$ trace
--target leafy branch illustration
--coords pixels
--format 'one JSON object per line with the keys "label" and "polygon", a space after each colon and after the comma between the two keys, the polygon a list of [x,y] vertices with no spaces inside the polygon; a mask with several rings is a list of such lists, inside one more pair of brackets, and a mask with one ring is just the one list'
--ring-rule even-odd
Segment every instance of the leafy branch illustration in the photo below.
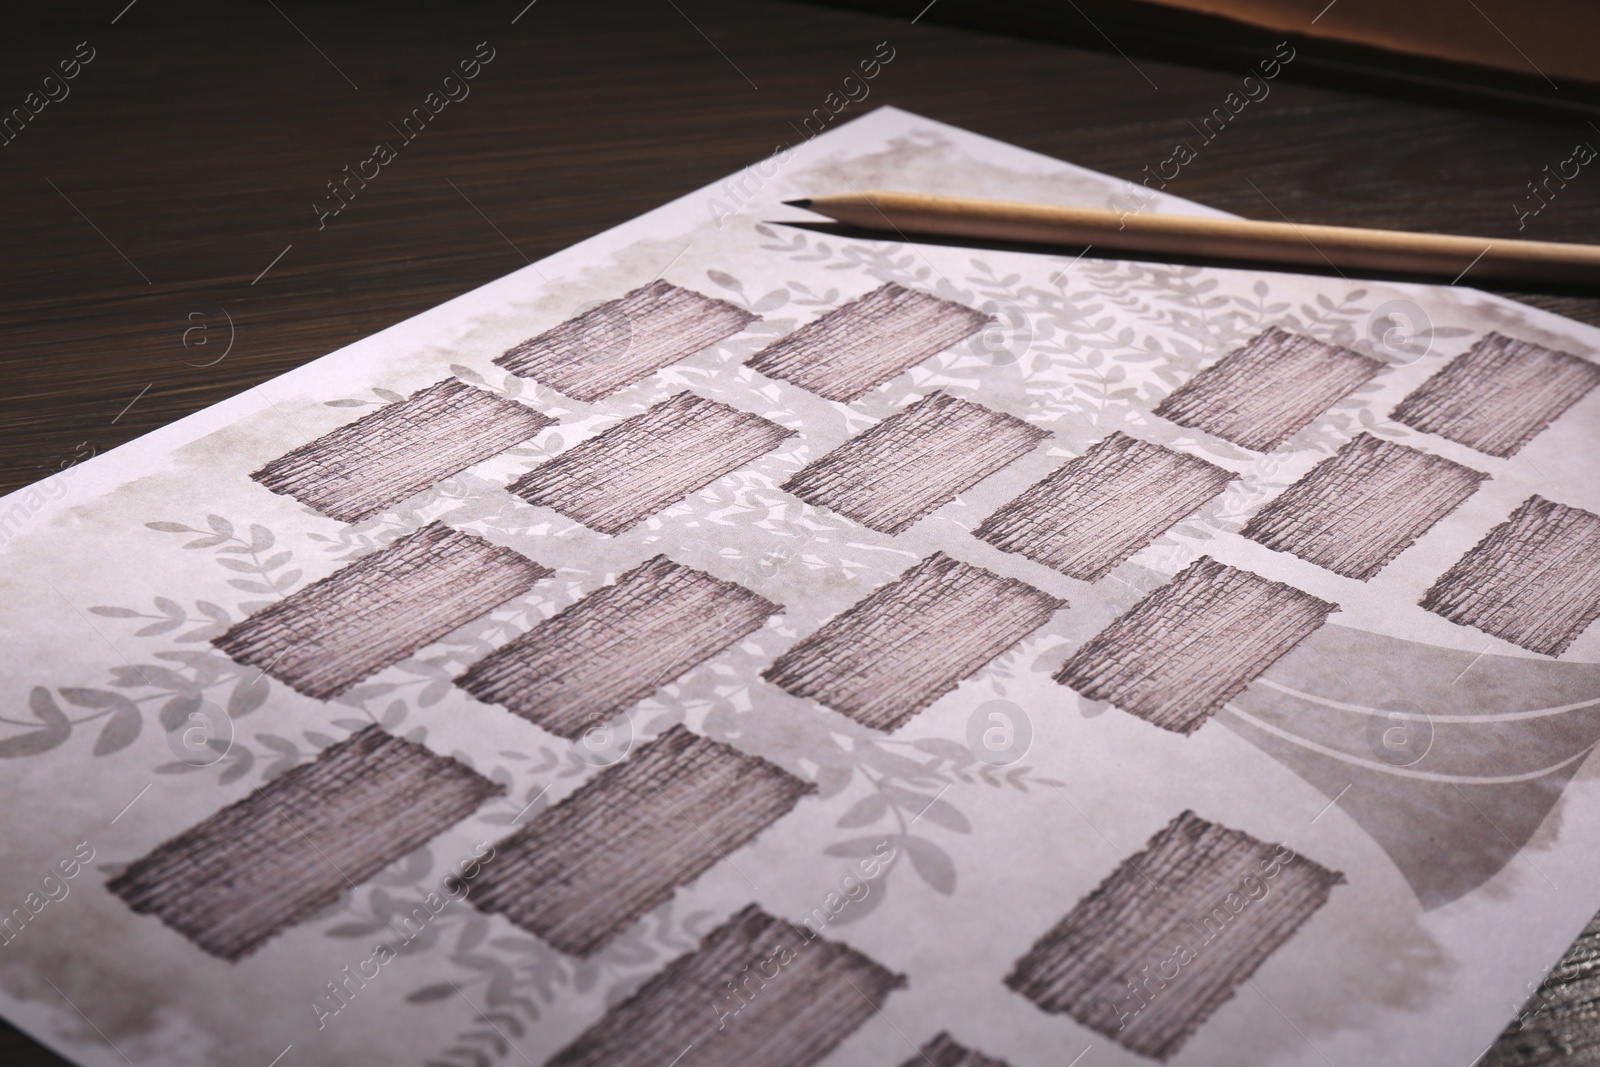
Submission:
{"label": "leafy branch illustration", "polygon": [[[0,740],[0,759],[33,756],[64,744],[75,727],[106,719],[93,753],[104,756],[133,744],[143,728],[145,708],[154,708],[160,727],[171,735],[195,729],[189,723],[210,711],[213,724],[226,717],[230,736],[204,738],[215,757],[183,758],[154,767],[155,774],[185,774],[219,765],[221,785],[238,780],[260,765],[263,780],[269,780],[339,741],[338,730],[357,732],[373,722],[398,735],[414,706],[428,707],[446,699],[460,670],[503,640],[533,624],[531,603],[506,606],[479,621],[475,631],[450,636],[441,654],[402,661],[397,668],[411,678],[359,684],[330,702],[364,715],[331,718],[335,731],[304,730],[298,739],[256,732],[253,746],[231,730],[231,724],[264,705],[275,683],[260,668],[237,663],[208,644],[240,618],[273,602],[245,599],[233,610],[208,600],[195,600],[191,609],[166,596],[156,596],[149,610],[109,605],[90,607],[94,615],[137,622],[136,637],[166,637],[179,646],[152,651],[150,661],[111,666],[106,688],[36,688],[30,699],[31,718],[0,717],[0,724],[22,731]],[[231,574],[227,583],[244,594],[286,596],[302,579],[291,551],[277,550],[277,535],[257,523],[242,531],[223,516],[208,515],[204,530],[178,521],[149,522],[145,526],[160,533],[191,535],[183,548],[198,551],[211,550],[213,561]],[[562,777],[584,773],[588,766],[571,755],[559,769]],[[426,727],[417,726],[402,736],[420,744],[426,739]],[[87,709],[88,714],[70,716],[62,706]],[[559,761],[549,752],[542,754],[553,770]]]}
{"label": "leafy branch illustration", "polygon": [[[1161,354],[1148,338],[1141,346],[1133,329],[1106,310],[1107,294],[1092,290],[1056,291],[1025,284],[1017,273],[1000,278],[986,262],[971,260],[975,273],[964,279],[975,287],[975,296],[1018,309],[1027,315],[1032,328],[1028,354],[1033,357],[1028,380],[1031,395],[1038,397],[1040,413],[1046,416],[1071,415],[1098,436],[1127,423],[1137,409],[1139,390],[1127,386],[1127,363],[1154,360]],[[1050,371],[1060,367],[1067,377],[1052,379]]]}
{"label": "leafy branch illustration", "polygon": [[[0,741],[0,759],[40,755],[65,743],[77,727],[105,719],[92,749],[94,756],[106,756],[129,747],[143,732],[145,705],[159,705],[158,722],[168,732],[182,730],[216,693],[230,719],[243,717],[263,704],[270,688],[254,669],[243,667],[211,650],[173,649],[153,653],[166,663],[138,663],[110,667],[109,688],[61,687],[54,692],[67,704],[90,712],[76,718],[67,715],[48,687],[34,687],[28,704],[36,722],[0,717],[5,725],[24,727],[29,731]],[[245,592],[280,596],[299,579],[299,570],[287,569],[293,553],[266,555],[276,540],[266,528],[253,525],[243,538],[226,519],[212,514],[206,531],[170,521],[146,524],[159,532],[202,535],[184,546],[193,549],[215,549],[214,559],[227,570],[252,577],[231,579],[229,583]],[[178,644],[204,643],[230,626],[233,616],[224,606],[198,599],[191,610],[168,597],[156,596],[150,612],[122,606],[92,606],[88,611],[103,617],[146,621],[133,632],[137,638],[171,634]],[[230,782],[248,772],[254,760],[248,751],[229,752],[221,780]],[[137,696],[116,690],[149,690]],[[181,762],[175,765],[188,771],[196,768]]]}
{"label": "leafy branch illustration", "polygon": [[[106,719],[92,750],[95,756],[107,756],[130,746],[142,733],[146,707],[160,705],[156,720],[167,733],[182,731],[209,704],[233,720],[249,715],[266,701],[270,686],[255,668],[244,668],[214,652],[169,650],[153,653],[167,663],[137,663],[110,667],[109,689],[64,686],[54,691],[70,706],[91,709],[91,713],[74,719],[65,714],[50,689],[39,685],[32,690],[29,705],[37,723],[0,716],[0,724],[29,727],[29,731],[0,741],[0,759],[37,755],[64,744],[77,726]],[[156,773],[184,773],[217,763],[225,764],[219,782],[226,784],[250,772],[255,756],[246,748],[210,739],[207,745],[217,752],[217,759],[200,765],[179,761],[155,767]],[[146,689],[134,696],[117,690]],[[201,632],[220,631],[219,627],[205,626]]]}
{"label": "leafy branch illustration", "polygon": [[391,403],[399,402],[405,399],[402,395],[390,389],[379,387],[373,387],[370,391],[377,399],[369,399],[358,397],[336,399],[324,401],[324,406],[338,408],[381,407]]}
{"label": "leafy branch illustration", "polygon": [[[937,842],[913,831],[924,823],[958,833],[971,832],[970,822],[949,797],[948,790],[957,783],[1028,791],[1031,785],[1065,784],[1039,775],[1029,764],[1003,768],[982,761],[960,740],[936,737],[904,740],[883,736],[862,726],[842,733],[831,715],[784,717],[779,726],[748,685],[734,681],[694,695],[679,693],[670,685],[649,698],[662,712],[644,722],[640,733],[649,737],[696,716],[699,732],[712,739],[756,750],[771,751],[762,731],[779,729],[789,745],[797,745],[817,767],[813,775],[822,800],[847,792],[861,779],[871,790],[845,813],[837,825],[854,830],[892,819],[890,843],[910,857],[912,870],[939,893],[954,893],[956,883],[954,862]],[[866,857],[885,833],[838,842],[825,850],[831,856]],[[995,694],[1004,696],[1014,656],[990,664],[987,683]],[[735,679],[751,669],[731,660],[719,665],[726,676]],[[876,903],[852,910],[851,920],[864,916]],[[737,649],[730,654],[734,661],[748,654]],[[761,658],[759,652],[750,651],[751,663]],[[797,743],[792,736],[797,730],[805,736]]]}
{"label": "leafy branch illustration", "polygon": [[[827,856],[858,858],[869,856],[886,839],[897,852],[904,850],[912,870],[934,891],[953,896],[957,883],[956,865],[947,852],[931,838],[913,832],[912,828],[923,819],[954,833],[971,834],[972,826],[964,814],[942,797],[948,786],[933,794],[919,792],[885,774],[876,776],[863,766],[860,773],[873,789],[842,814],[835,826],[847,829],[863,829],[891,820],[890,832],[848,839],[823,848]],[[854,921],[880,905],[887,891],[888,879],[886,875],[873,893],[860,900],[862,906],[843,914],[840,921]]]}
{"label": "leafy branch illustration", "polygon": [[[153,710],[157,725],[170,736],[195,731],[194,722],[208,723],[200,732],[207,755],[171,761],[152,768],[157,774],[183,774],[219,767],[219,785],[242,779],[265,758],[264,776],[273,777],[309,756],[298,744],[268,735],[258,751],[232,733],[232,724],[264,706],[274,685],[261,669],[237,663],[208,645],[238,619],[273,602],[269,600],[243,600],[232,610],[209,600],[195,600],[191,609],[166,596],[155,596],[148,611],[116,604],[91,606],[88,612],[107,618],[136,621],[135,638],[166,637],[177,646],[153,651],[149,661],[110,666],[105,687],[34,687],[28,703],[33,720],[0,716],[0,724],[26,730],[0,741],[0,758],[31,757],[63,745],[78,727],[104,720],[92,751],[95,756],[106,756],[127,748],[141,735],[148,710]],[[228,584],[243,594],[281,598],[301,580],[291,551],[274,551],[278,538],[264,526],[252,523],[243,532],[223,516],[207,515],[205,529],[170,521],[148,522],[146,527],[160,533],[194,535],[182,547],[212,553],[213,562],[229,573]],[[313,730],[304,735],[311,754],[337,739]],[[387,726],[398,726],[407,710],[403,701],[392,703],[383,718]],[[211,736],[211,728],[225,718],[229,726],[229,737]],[[75,717],[63,710],[62,704],[88,711]],[[349,703],[366,710],[360,695]],[[198,749],[184,736],[184,750]]]}
{"label": "leafy branch illustration", "polygon": [[706,271],[707,276],[714,284],[728,291],[751,312],[760,315],[782,307],[790,301],[789,288],[783,287],[773,290],[758,298],[752,299],[745,293],[743,283],[733,276],[722,271],[713,269]]}
{"label": "leafy branch illustration", "polygon": [[98,756],[108,755],[128,746],[138,737],[142,726],[142,716],[137,705],[123,695],[91,689],[69,687],[58,690],[62,698],[73,706],[91,709],[90,713],[74,718],[65,713],[48,687],[35,686],[30,692],[28,706],[34,720],[0,716],[0,724],[22,728],[26,731],[0,740],[0,758],[16,758],[34,756],[54,749],[67,741],[76,727],[103,719],[107,720],[94,745],[93,754]]}

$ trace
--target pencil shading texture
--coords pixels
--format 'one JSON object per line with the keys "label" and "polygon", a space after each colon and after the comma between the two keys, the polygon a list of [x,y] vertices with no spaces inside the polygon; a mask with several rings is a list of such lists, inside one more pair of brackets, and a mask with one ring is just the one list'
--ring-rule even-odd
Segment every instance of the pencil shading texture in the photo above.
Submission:
{"label": "pencil shading texture", "polygon": [[521,595],[553,571],[515,552],[436,521],[249,616],[212,640],[212,644],[239,663],[257,667],[308,697],[328,700],[509,600]]}
{"label": "pencil shading texture", "polygon": [[321,752],[315,760],[293,768],[136,861],[107,883],[107,888],[140,914],[152,914],[205,951],[233,963],[253,952],[273,936],[334,903],[343,894],[474,812],[485,799],[503,794],[504,789],[455,760],[389,734],[374,724]]}
{"label": "pencil shading texture", "polygon": [[1420,603],[1422,607],[1456,623],[1469,625],[1533,652],[1558,656],[1600,615],[1600,516],[1582,509],[1556,503],[1535,495],[1523,503],[1505,522],[1495,527],[1433,584]]}
{"label": "pencil shading texture", "polygon": [[451,378],[431,385],[289,452],[249,476],[273,492],[292,497],[326,516],[348,523],[359,523],[459,472],[531,438],[557,421],[538,411]]}
{"label": "pencil shading texture", "polygon": [[1385,369],[1383,363],[1344,348],[1329,345],[1273,327],[1205,369],[1155,407],[1154,413],[1175,423],[1203,431],[1255,451],[1270,451],[1312,422],[1319,414]]}
{"label": "pencil shading texture", "polygon": [[891,991],[904,987],[907,981],[852,948],[822,939],[766,914],[752,903],[702,940],[698,950],[677,958],[550,1060],[544,1067],[665,1067],[694,1045],[693,1062],[712,1067],[811,1067],[879,1011]]}
{"label": "pencil shading texture", "polygon": [[780,819],[816,787],[759,758],[696,735],[679,724],[592,779],[559,804],[495,846],[495,864],[485,866],[471,884],[471,900],[482,911],[500,914],[563,952],[584,958],[604,947],[616,935]]}
{"label": "pencil shading texture", "polygon": [[1402,400],[1390,417],[1415,429],[1436,434],[1484,453],[1503,458],[1512,456],[1600,383],[1600,366],[1573,355],[1491,332]]}
{"label": "pencil shading texture", "polygon": [[1287,552],[1346,577],[1368,580],[1475,492],[1487,475],[1455,462],[1362,433],[1267,504],[1246,524],[1241,534],[1273,549]]}
{"label": "pencil shading texture", "polygon": [[507,489],[530,504],[544,505],[598,532],[617,535],[678,502],[723,476],[772,450],[796,432],[760,417],[685,391],[617,424],[521,475]]}
{"label": "pencil shading texture", "polygon": [[1054,678],[1088,698],[1104,700],[1159,727],[1187,735],[1198,729],[1232,697],[1319,627],[1338,606],[1282,583],[1202,557],[1100,632],[1073,655]]}
{"label": "pencil shading texture", "polygon": [[769,377],[783,380],[830,400],[849,403],[930,357],[979,332],[993,320],[986,314],[963,305],[889,283],[820,317],[758,352],[745,364]]}
{"label": "pencil shading texture", "polygon": [[1051,435],[1019,418],[937,392],[896,413],[795,474],[781,488],[810,504],[834,510],[879,533],[899,534],[956,496],[1030,451]]}
{"label": "pencil shading texture", "polygon": [[[1049,1013],[1064,1013],[1135,1053],[1165,1061],[1328,900],[1333,887],[1346,881],[1343,875],[1242,832],[1214,824],[1186,810],[1150,839],[1143,850],[1128,859],[1017,961],[1005,984]],[[1165,963],[1182,961],[1175,975],[1160,974]]]}
{"label": "pencil shading texture", "polygon": [[915,1055],[904,1062],[901,1067],[1011,1067],[1005,1061],[993,1058],[965,1047],[953,1040],[947,1032],[941,1032],[922,1046]]}
{"label": "pencil shading texture", "polygon": [[794,695],[815,700],[868,727],[891,732],[1046,623],[1066,603],[1023,582],[950,558],[941,552],[932,555],[831,620],[790,649],[763,672],[763,677]]}
{"label": "pencil shading texture", "polygon": [[1096,581],[1222,491],[1235,474],[1201,459],[1115,432],[988,516],[973,535],[1005,551],[1013,552],[1079,580]]}
{"label": "pencil shading texture", "polygon": [[495,703],[557,735],[576,741],[589,728],[603,723],[757,629],[782,608],[739,585],[675,563],[660,554],[541,623],[470,667],[455,683],[479,699]]}
{"label": "pencil shading texture", "polygon": [[726,302],[658,280],[595,307],[505,351],[494,363],[520,376],[540,382],[578,400],[594,402],[740,332],[760,317]]}

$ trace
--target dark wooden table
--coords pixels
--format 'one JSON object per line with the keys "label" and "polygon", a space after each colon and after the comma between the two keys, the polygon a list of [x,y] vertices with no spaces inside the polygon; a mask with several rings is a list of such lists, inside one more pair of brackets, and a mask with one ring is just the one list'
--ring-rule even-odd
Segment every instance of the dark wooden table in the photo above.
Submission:
{"label": "dark wooden table", "polygon": [[[872,86],[871,103],[887,103],[1130,179],[1161,159],[1241,81],[1244,71],[1226,72],[774,0],[566,0],[318,5],[302,0],[258,0],[227,6],[172,0],[97,0],[66,11],[36,7],[9,15],[0,43],[0,109],[15,107],[86,40],[94,59],[0,151],[1,492],[23,486],[92,449],[100,453],[718,178],[768,154],[877,42],[890,40],[898,56]],[[1246,216],[1600,242],[1600,174],[1584,171],[1519,233],[1515,205],[1527,201],[1526,183],[1600,133],[1572,119],[1541,122],[1279,82],[1189,164],[1169,190]],[[465,100],[451,104],[322,230],[312,205],[381,138],[483,40],[495,53]],[[1600,298],[1545,293],[1518,297],[1599,324]],[[0,1036],[6,1064],[61,1063],[11,1031]],[[1540,1012],[1530,1027],[1593,1014],[1580,982],[1562,1012]]]}

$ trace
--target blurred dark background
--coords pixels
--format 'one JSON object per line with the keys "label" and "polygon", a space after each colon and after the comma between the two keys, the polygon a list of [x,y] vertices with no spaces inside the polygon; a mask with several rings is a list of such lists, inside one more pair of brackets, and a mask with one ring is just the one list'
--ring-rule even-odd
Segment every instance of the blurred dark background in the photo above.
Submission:
{"label": "blurred dark background", "polygon": [[[1129,179],[1170,153],[1278,40],[1293,37],[1301,57],[1168,190],[1248,217],[1600,242],[1600,175],[1585,170],[1519,232],[1528,186],[1585,140],[1600,146],[1595,91],[1552,59],[1550,79],[1513,58],[1563,24],[1562,7],[1461,0],[1452,18],[1493,17],[1494,35],[1475,27],[1479,50],[1500,48],[1500,61],[1442,50],[1410,58],[1345,26],[1325,0],[1277,3],[1263,27],[1217,11],[1220,0],[1169,1],[1167,12],[1132,0],[866,1],[854,8],[758,0],[527,0],[315,4],[305,0],[249,0],[228,6],[181,0],[101,0],[9,10],[0,45],[0,116],[11,112],[86,41],[95,58],[0,150],[0,493],[45,476],[89,447],[100,453],[764,158],[878,41],[891,41],[897,58],[873,84],[871,104],[889,104]],[[323,230],[311,206],[346,164],[353,165],[482,41],[495,51],[466,100],[452,104]],[[1568,293],[1512,293],[1517,298],[1600,324],[1600,299]],[[8,1064],[61,1063],[11,1031],[0,1033],[0,1060]],[[1335,0],[1360,16],[1370,0]]]}
{"label": "blurred dark background", "polygon": [[[1236,84],[1262,39],[1222,21],[1190,34],[1192,63],[1174,62],[1173,32],[1152,18],[1072,19],[1106,9],[1103,0],[987,5],[995,32],[973,30],[974,5],[958,0],[898,4],[921,19],[770,0],[541,0],[312,4],[299,0],[255,0],[228,6],[176,0],[115,0],[14,10],[0,44],[0,108],[15,107],[86,40],[96,58],[0,152],[0,329],[0,491],[26,485],[91,447],[99,453],[762,158],[875,42],[889,39],[899,53],[870,98],[1127,178],[1166,155]],[[1599,132],[1576,112],[1393,82],[1358,70],[1341,89],[1328,86],[1329,71],[1296,59],[1265,101],[1253,105],[1171,185],[1172,191],[1250,217],[1374,225],[1514,236],[1529,183]],[[481,40],[496,51],[466,100],[451,106],[320,233],[311,203]],[[1584,172],[1519,235],[1558,240],[1600,240],[1600,179]],[[1546,305],[1595,320],[1600,302],[1545,298]]]}

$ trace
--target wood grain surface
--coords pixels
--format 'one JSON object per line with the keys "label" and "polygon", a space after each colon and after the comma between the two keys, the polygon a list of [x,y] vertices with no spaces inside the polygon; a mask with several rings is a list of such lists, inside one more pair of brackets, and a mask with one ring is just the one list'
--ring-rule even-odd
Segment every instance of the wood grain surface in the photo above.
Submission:
{"label": "wood grain surface", "polygon": [[[537,0],[313,4],[303,0],[214,5],[183,0],[94,0],[73,6],[15,5],[0,36],[0,108],[10,111],[85,40],[95,51],[62,100],[48,105],[0,150],[0,492],[26,485],[91,450],[103,452],[647,210],[768,155],[879,41],[891,41],[897,57],[873,83],[868,104],[888,103],[1124,178],[1162,161],[1245,75],[930,24],[775,0]],[[1186,167],[1168,190],[1249,217],[1561,240],[1600,240],[1600,176],[1585,170],[1519,232],[1516,213],[1533,181],[1600,133],[1575,119],[1514,119],[1279,81]],[[450,105],[321,230],[312,203],[358,161],[484,40],[495,50],[465,100]],[[1586,991],[1537,1021],[1565,1027],[1515,1063],[1550,1062],[1555,1049],[1600,1045]],[[1600,324],[1600,298],[1542,293],[1519,298]],[[0,1060],[20,1066],[63,1062],[9,1031],[0,1035]]]}

